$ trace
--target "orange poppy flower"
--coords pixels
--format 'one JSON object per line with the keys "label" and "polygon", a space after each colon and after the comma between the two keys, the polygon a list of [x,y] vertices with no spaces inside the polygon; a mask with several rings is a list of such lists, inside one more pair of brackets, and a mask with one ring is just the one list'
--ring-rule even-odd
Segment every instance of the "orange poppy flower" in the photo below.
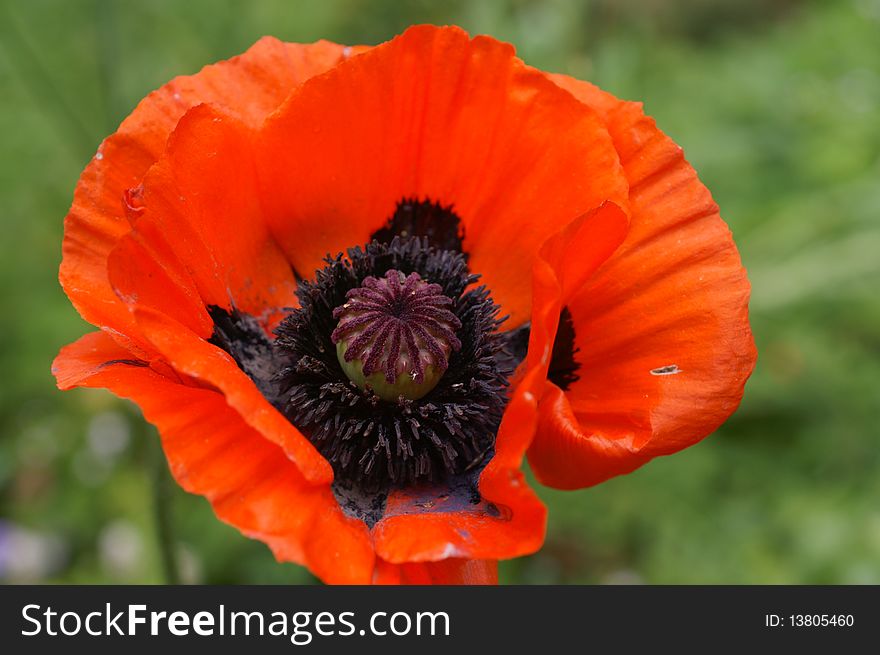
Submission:
{"label": "orange poppy flower", "polygon": [[64,348],[52,366],[60,388],[105,387],[136,402],[159,430],[172,473],[184,489],[207,497],[219,518],[269,545],[279,560],[301,563],[327,583],[494,582],[497,560],[535,552],[543,542],[546,511],[519,471],[526,451],[541,482],[566,488],[592,484],[695,442],[734,411],[755,358],[746,315],[748,285],[733,243],[711,199],[677,149],[639,110],[581,82],[546,75],[521,63],[509,45],[454,29],[419,26],[378,47],[353,49],[325,42],[302,46],[263,38],[245,54],[172,81],[147,97],[103,144],[80,178],[65,228],[60,280],[77,311],[101,329]]}

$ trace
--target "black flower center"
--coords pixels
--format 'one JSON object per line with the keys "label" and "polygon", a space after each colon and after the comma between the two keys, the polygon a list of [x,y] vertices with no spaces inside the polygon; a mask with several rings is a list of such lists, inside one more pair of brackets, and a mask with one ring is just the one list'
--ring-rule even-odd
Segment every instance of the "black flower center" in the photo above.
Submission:
{"label": "black flower center", "polygon": [[494,454],[495,438],[507,400],[507,379],[522,358],[528,327],[507,333],[498,329],[503,320],[486,287],[474,285],[479,276],[470,273],[457,218],[450,209],[433,203],[405,200],[371,243],[325,259],[325,266],[310,279],[300,280],[297,291],[300,307],[292,311],[277,328],[275,341],[267,340],[254,317],[211,307],[216,329],[212,341],[231,354],[272,404],[317,447],[335,471],[334,491],[346,511],[372,524],[383,515],[388,491],[403,487],[419,489],[419,497],[447,499],[443,505],[451,508],[451,497],[484,513],[499,511],[481,500],[476,483],[480,471]]}
{"label": "black flower center", "polygon": [[498,309],[484,287],[470,288],[478,277],[470,273],[462,254],[433,248],[424,238],[395,239],[389,244],[373,243],[330,259],[313,281],[303,281],[298,288],[300,307],[289,315],[277,329],[276,349],[290,363],[279,372],[284,413],[316,446],[332,465],[338,479],[372,490],[444,480],[483,465],[493,450],[495,436],[505,404],[508,369],[500,364],[506,341],[499,331]]}

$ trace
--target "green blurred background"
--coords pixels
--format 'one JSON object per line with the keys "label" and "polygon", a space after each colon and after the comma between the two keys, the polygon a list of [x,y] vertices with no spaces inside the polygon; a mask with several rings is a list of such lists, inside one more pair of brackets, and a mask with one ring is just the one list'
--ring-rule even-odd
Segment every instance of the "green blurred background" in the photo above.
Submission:
{"label": "green blurred background", "polygon": [[[539,491],[550,508],[549,536],[541,553],[501,565],[502,581],[529,583],[880,583],[880,294],[880,0],[817,1],[773,0],[408,2],[351,0],[184,2],[3,0],[0,4],[0,372],[0,580],[63,582],[163,582],[165,578],[157,537],[153,472],[165,474],[153,428],[143,423],[136,408],[102,391],[57,392],[48,368],[59,347],[90,329],[75,313],[57,283],[63,222],[78,174],[101,142],[146,93],[174,76],[241,52],[263,34],[304,42],[325,38],[346,43],[378,43],[416,22],[453,23],[512,42],[528,64],[589,79],[623,98],[642,100],[661,127],[682,145],[729,221],[753,284],[752,321],[761,358],[739,411],[715,436],[678,455],[658,460],[632,474],[580,492]],[[217,583],[313,581],[302,568],[276,564],[267,548],[214,519],[208,503],[171,485],[164,487],[175,535],[172,545],[185,581]]]}

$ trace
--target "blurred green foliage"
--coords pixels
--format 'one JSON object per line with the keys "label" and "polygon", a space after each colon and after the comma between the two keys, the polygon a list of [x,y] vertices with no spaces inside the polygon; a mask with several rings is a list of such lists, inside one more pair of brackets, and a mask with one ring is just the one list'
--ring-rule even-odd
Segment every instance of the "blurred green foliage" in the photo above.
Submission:
{"label": "blurred green foliage", "polygon": [[[4,0],[0,5],[0,201],[0,371],[0,566],[8,581],[99,582],[161,582],[163,577],[158,551],[150,477],[157,439],[133,407],[102,391],[56,392],[48,367],[58,348],[91,328],[78,318],[57,284],[62,224],[79,173],[100,142],[147,92],[174,76],[241,52],[264,33],[293,41],[381,42],[415,22],[454,23],[510,41],[529,64],[591,80],[619,96],[643,101],[660,126],[682,145],[729,221],[754,285],[752,319],[761,358],[740,410],[718,433],[698,446],[592,489],[571,493],[540,489],[551,511],[547,544],[539,554],[503,564],[502,579],[509,582],[790,583],[880,583],[880,392],[880,0],[802,2],[775,0],[404,2],[351,0],[180,2]],[[215,519],[206,501],[171,487],[175,542],[185,580],[211,582],[302,582],[312,580],[300,567],[276,564],[268,550]]]}

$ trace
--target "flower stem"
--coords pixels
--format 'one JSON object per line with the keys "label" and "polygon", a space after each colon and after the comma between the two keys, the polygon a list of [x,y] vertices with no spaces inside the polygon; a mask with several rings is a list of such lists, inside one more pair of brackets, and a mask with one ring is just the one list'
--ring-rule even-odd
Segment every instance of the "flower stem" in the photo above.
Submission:
{"label": "flower stem", "polygon": [[160,440],[155,438],[151,454],[151,472],[153,492],[154,519],[156,523],[156,529],[160,559],[163,573],[166,584],[180,584],[179,568],[175,554],[175,546],[171,500],[172,490],[171,481]]}

